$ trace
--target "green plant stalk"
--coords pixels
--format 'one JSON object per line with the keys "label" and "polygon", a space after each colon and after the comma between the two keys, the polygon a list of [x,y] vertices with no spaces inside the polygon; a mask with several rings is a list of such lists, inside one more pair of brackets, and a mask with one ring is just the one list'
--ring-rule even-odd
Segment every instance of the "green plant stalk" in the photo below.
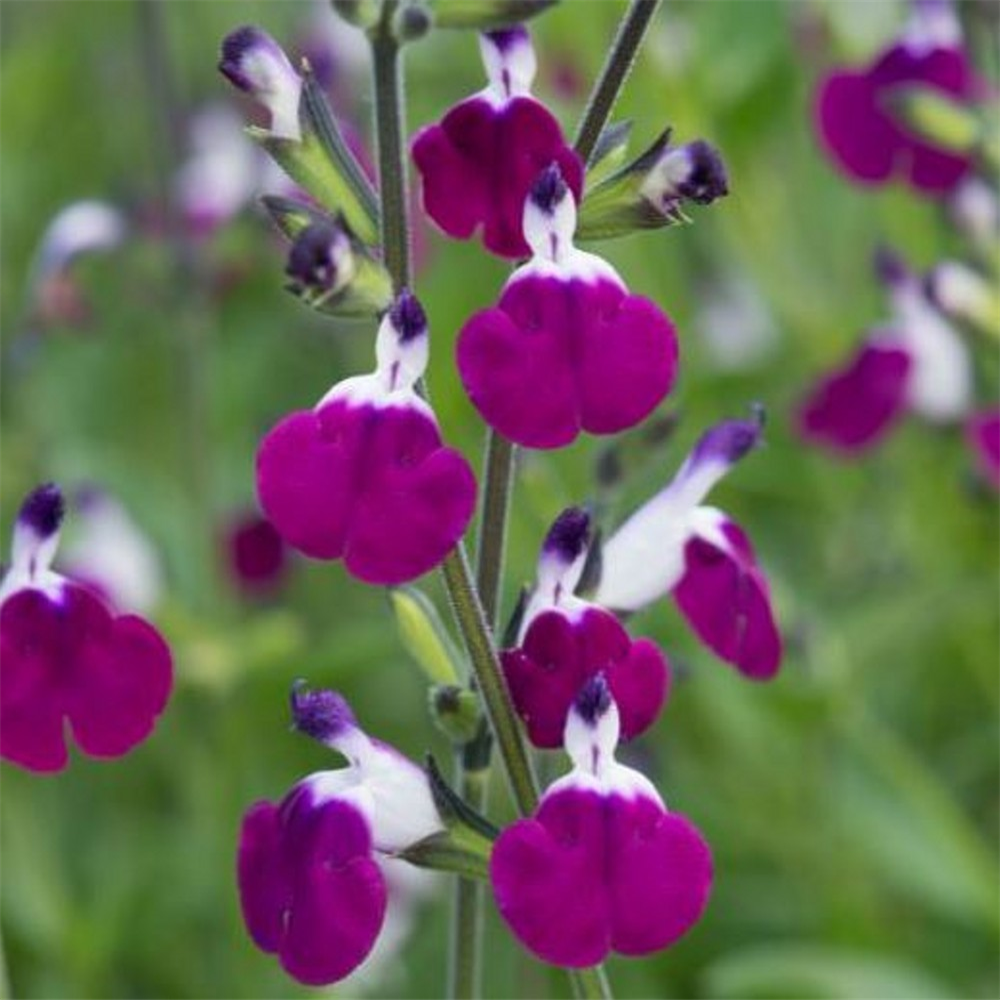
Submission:
{"label": "green plant stalk", "polygon": [[[538,782],[504,681],[489,622],[476,588],[464,546],[460,544],[445,560],[442,569],[452,608],[464,641],[489,722],[500,751],[515,802],[522,815],[533,812],[539,797]],[[397,0],[385,0],[380,21],[373,33],[375,104],[380,186],[380,214],[383,258],[397,292],[410,283],[410,255],[405,196],[406,186],[406,162],[403,153],[403,105],[398,43],[390,32]],[[569,971],[575,994],[589,998],[607,998],[611,996],[602,968]],[[475,971],[464,950],[455,954],[455,982],[474,983]],[[468,943],[476,928],[472,921],[472,930],[461,935],[460,941]]]}
{"label": "green plant stalk", "polygon": [[632,67],[640,44],[661,0],[632,0],[621,22],[600,74],[589,99],[578,129],[574,147],[585,164],[589,162],[623,84]]}

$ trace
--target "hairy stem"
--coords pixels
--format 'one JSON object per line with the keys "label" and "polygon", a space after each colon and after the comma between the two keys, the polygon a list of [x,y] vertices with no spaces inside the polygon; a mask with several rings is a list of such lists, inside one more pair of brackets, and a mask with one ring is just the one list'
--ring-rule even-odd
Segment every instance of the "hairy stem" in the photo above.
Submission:
{"label": "hairy stem", "polygon": [[621,22],[598,79],[592,91],[578,129],[574,147],[586,165],[589,161],[599,138],[609,118],[622,86],[633,64],[639,46],[661,0],[632,0]]}

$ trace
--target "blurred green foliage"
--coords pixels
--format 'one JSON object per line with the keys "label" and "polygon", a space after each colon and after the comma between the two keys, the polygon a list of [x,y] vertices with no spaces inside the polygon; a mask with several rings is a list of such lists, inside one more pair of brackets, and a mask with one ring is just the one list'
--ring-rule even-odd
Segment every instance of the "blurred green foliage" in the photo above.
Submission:
{"label": "blurred green foliage", "polygon": [[[609,963],[616,995],[640,997],[997,997],[997,787],[998,518],[995,498],[978,483],[959,433],[908,422],[875,453],[852,465],[804,448],[790,429],[790,413],[810,378],[839,359],[885,311],[867,263],[876,243],[887,240],[921,268],[959,248],[939,210],[897,188],[868,193],[844,183],[818,153],[808,119],[812,82],[831,59],[862,59],[880,46],[903,13],[895,3],[667,2],[616,111],[635,120],[633,149],[641,149],[669,122],[680,140],[704,135],[725,152],[733,194],[683,226],[601,246],[636,291],[656,298],[674,317],[682,338],[682,379],[668,406],[681,412],[679,430],[608,504],[615,516],[669,476],[703,426],[761,399],[769,407],[768,447],[747,459],[712,498],[745,525],[771,578],[789,650],[779,679],[765,686],[747,683],[696,643],[666,601],[632,623],[667,649],[679,679],[657,730],[628,751],[712,843],[718,875],[708,917],[675,948],[647,960]],[[281,413],[312,404],[336,380],[370,365],[372,331],[316,318],[282,291],[282,247],[261,216],[249,211],[198,249],[195,273],[181,279],[170,242],[148,235],[75,268],[92,310],[83,328],[35,328],[26,305],[30,256],[49,218],[80,197],[114,198],[152,219],[171,165],[149,72],[139,2],[3,2],[0,116],[2,123],[3,537],[22,494],[39,480],[100,483],[118,495],[161,548],[171,592],[154,616],[176,650],[177,691],[153,738],[124,759],[103,763],[76,757],[63,775],[40,778],[3,765],[2,941],[13,997],[306,996],[250,943],[241,926],[233,881],[236,835],[243,810],[259,797],[278,798],[301,775],[329,764],[326,752],[288,731],[286,695],[295,676],[344,690],[366,727],[414,755],[448,752],[428,721],[424,681],[391,628],[386,595],[348,580],[340,567],[298,562],[288,587],[272,602],[243,602],[220,571],[220,540],[227,515],[252,503],[254,442]],[[459,387],[449,348],[464,318],[493,299],[506,269],[479,249],[431,235],[417,284],[433,324],[433,397],[447,435],[475,462],[483,429]],[[313,4],[209,1],[161,4],[174,82],[184,110],[232,97],[214,69],[219,39],[236,25],[253,21],[290,43]],[[505,609],[531,574],[540,535],[561,506],[591,497],[600,442],[584,439],[562,453],[522,456],[510,540]],[[623,7],[612,2],[564,3],[534,23],[542,67],[538,89],[571,130]],[[408,52],[411,129],[482,85],[472,36],[440,31]],[[759,296],[773,341],[746,367],[722,366],[703,334],[703,307],[734,277]],[[447,894],[443,891],[371,995],[438,997],[443,989]],[[521,954],[491,912],[487,940],[487,995],[565,995],[565,979]],[[996,357],[976,343],[984,400],[996,394]],[[499,774],[492,784],[494,816],[511,815]],[[743,336],[740,309],[731,318],[733,342]],[[564,766],[556,754],[543,767],[554,775]]]}

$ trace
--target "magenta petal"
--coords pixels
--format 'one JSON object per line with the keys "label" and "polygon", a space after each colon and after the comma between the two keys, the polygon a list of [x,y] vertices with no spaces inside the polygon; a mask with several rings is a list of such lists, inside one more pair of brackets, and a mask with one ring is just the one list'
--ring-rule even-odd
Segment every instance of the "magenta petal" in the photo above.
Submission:
{"label": "magenta petal", "polygon": [[414,407],[353,405],[338,399],[313,412],[298,412],[286,418],[263,441],[257,456],[258,493],[265,512],[287,542],[313,558],[344,558],[348,569],[359,578],[375,584],[394,584],[415,578],[438,564],[458,541],[472,515],[475,499],[475,479],[467,463],[458,452],[443,446],[438,429],[431,419]]}
{"label": "magenta petal", "polygon": [[497,307],[477,313],[463,326],[456,349],[460,375],[472,402],[490,425],[517,443],[536,448],[554,448],[570,443],[581,430],[605,434],[627,429],[646,417],[671,389],[676,372],[677,344],[672,323],[651,301],[629,295],[622,287],[608,280],[567,280],[530,274],[510,282]]}
{"label": "magenta petal", "polygon": [[569,707],[587,680],[603,670],[620,711],[623,738],[629,739],[645,730],[657,717],[665,699],[669,683],[668,666],[658,648],[647,640],[632,641],[613,615],[599,608],[591,608],[573,618],[558,610],[543,611],[531,623],[520,647],[502,652],[502,663],[515,707],[525,723],[529,737],[535,746],[546,748],[561,747]]}
{"label": "magenta petal", "polygon": [[701,916],[707,904],[712,881],[712,860],[708,846],[697,829],[685,817],[663,811],[658,804],[640,796],[633,800],[612,796],[607,810],[608,836],[611,849],[610,908],[613,949],[623,954],[636,956],[648,954],[666,947],[683,935]]}
{"label": "magenta petal", "polygon": [[518,939],[540,958],[557,965],[585,967],[603,960],[611,949],[632,955],[646,954],[669,945],[687,931],[705,909],[711,884],[712,866],[709,851],[697,830],[683,817],[667,813],[659,804],[641,795],[629,797],[570,787],[546,795],[535,819],[521,820],[505,830],[496,842],[491,859],[491,876],[498,908]]}
{"label": "magenta petal", "polygon": [[798,419],[800,432],[806,439],[848,453],[868,447],[880,440],[903,410],[906,400],[906,383],[911,364],[909,353],[898,347],[865,343],[844,370],[833,373],[817,383],[801,408]]}
{"label": "magenta petal", "polygon": [[546,796],[535,819],[521,819],[503,831],[494,846],[489,867],[498,910],[521,942],[541,959],[560,966],[586,967],[604,960],[611,945],[607,893],[603,882],[607,849],[602,796],[573,790]]}
{"label": "magenta petal", "polygon": [[0,608],[0,752],[4,758],[33,771],[54,772],[66,767],[68,759],[65,741],[63,707],[59,685],[58,662],[58,612],[54,604],[38,590],[27,590],[10,596]]}
{"label": "magenta petal", "polygon": [[866,184],[883,183],[891,177],[894,167],[899,132],[877,105],[877,89],[865,73],[834,72],[822,82],[816,99],[815,117],[820,136],[838,167],[851,178]]}
{"label": "magenta petal", "polygon": [[363,815],[349,802],[333,799],[313,804],[309,790],[299,785],[278,809],[266,802],[251,807],[243,821],[238,862],[241,907],[250,935],[262,950],[278,953],[283,967],[301,983],[323,985],[342,980],[367,957],[377,938],[385,916],[386,892],[383,876],[372,856],[371,832]]}
{"label": "magenta petal", "polygon": [[57,600],[31,589],[15,594],[4,603],[0,620],[4,643],[3,684],[3,755],[34,770],[59,770],[66,762],[62,720],[68,716],[81,749],[95,757],[119,757],[148,736],[167,701],[173,683],[170,651],[154,628],[135,615],[116,617],[92,593],[77,585],[65,585]]}
{"label": "magenta petal", "polygon": [[478,95],[458,104],[439,123],[422,129],[412,142],[412,155],[422,179],[424,207],[428,214],[449,236],[465,239],[482,226],[485,246],[494,253],[511,258],[527,256],[530,251],[521,231],[524,205],[528,190],[540,171],[555,160],[577,200],[582,192],[583,170],[578,157],[565,143],[557,121],[540,103],[529,97],[517,97],[496,108]]}
{"label": "magenta petal", "polygon": [[899,173],[916,189],[929,195],[939,197],[950,193],[968,173],[972,165],[971,159],[940,150],[909,133],[894,121],[885,107],[894,87],[907,84],[928,86],[960,99],[970,101],[976,98],[980,86],[965,54],[962,50],[939,48],[916,54],[903,44],[888,49],[871,68],[860,72],[837,71],[827,77],[820,86],[816,100],[815,117],[821,138],[841,170],[861,183],[882,183]]}
{"label": "magenta petal", "polygon": [[241,908],[246,926],[255,944],[264,951],[275,953],[279,950],[284,930],[286,914],[291,904],[291,873],[287,870],[281,847],[281,826],[278,809],[271,803],[262,800],[250,808],[244,817],[240,835],[237,869]]}
{"label": "magenta petal", "polygon": [[1000,490],[1000,410],[985,410],[971,416],[966,425],[966,438],[976,455],[980,467],[987,481]]}
{"label": "magenta petal", "polygon": [[684,574],[672,592],[679,608],[700,639],[722,659],[734,665],[745,675],[753,679],[766,679],[774,676],[780,664],[783,644],[773,618],[767,581],[757,566],[750,543],[740,528],[729,520],[721,525],[727,548],[720,547],[715,541],[696,535],[689,539],[684,550]]}

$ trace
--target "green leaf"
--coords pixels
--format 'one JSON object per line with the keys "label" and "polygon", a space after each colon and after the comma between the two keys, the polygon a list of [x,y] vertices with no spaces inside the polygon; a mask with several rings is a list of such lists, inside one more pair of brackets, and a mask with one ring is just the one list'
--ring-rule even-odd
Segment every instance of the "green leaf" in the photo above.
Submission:
{"label": "green leaf", "polygon": [[435,607],[423,593],[414,587],[390,589],[389,596],[401,639],[407,651],[431,681],[443,685],[458,685],[460,659],[451,642]]}

